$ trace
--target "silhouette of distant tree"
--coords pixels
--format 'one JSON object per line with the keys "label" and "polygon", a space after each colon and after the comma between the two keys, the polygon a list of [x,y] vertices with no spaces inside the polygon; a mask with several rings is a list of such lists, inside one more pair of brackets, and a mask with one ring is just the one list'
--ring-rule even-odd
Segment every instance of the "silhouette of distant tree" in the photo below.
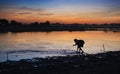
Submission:
{"label": "silhouette of distant tree", "polygon": [[10,22],[11,26],[16,27],[23,25],[21,23],[14,20],[11,20]]}
{"label": "silhouette of distant tree", "polygon": [[40,23],[37,22],[33,22],[35,23],[31,23],[31,25],[38,25]]}
{"label": "silhouette of distant tree", "polygon": [[34,22],[30,24],[31,27],[35,27],[39,25],[39,23],[38,22]]}
{"label": "silhouette of distant tree", "polygon": [[52,24],[48,21],[46,21],[44,24],[44,26],[48,27]]}
{"label": "silhouette of distant tree", "polygon": [[5,19],[0,19],[0,26],[7,26],[9,23],[9,21]]}
{"label": "silhouette of distant tree", "polygon": [[44,24],[50,25],[51,23],[48,21],[47,20]]}
{"label": "silhouette of distant tree", "polygon": [[14,20],[13,19],[10,23],[10,24],[15,25],[18,23]]}
{"label": "silhouette of distant tree", "polygon": [[4,32],[8,31],[9,25],[9,21],[5,19],[0,19],[0,32]]}

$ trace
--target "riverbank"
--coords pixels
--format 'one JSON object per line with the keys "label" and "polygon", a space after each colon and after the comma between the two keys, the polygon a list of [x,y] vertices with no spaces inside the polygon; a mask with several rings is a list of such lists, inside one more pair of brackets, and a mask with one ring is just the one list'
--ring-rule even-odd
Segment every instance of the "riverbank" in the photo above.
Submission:
{"label": "riverbank", "polygon": [[113,51],[109,52],[96,54],[78,55],[80,56],[76,55],[60,56],[51,57],[41,58],[25,59],[18,61],[9,61],[0,63],[0,74],[68,74],[66,73],[71,74],[120,74],[120,51],[116,51],[112,52]]}

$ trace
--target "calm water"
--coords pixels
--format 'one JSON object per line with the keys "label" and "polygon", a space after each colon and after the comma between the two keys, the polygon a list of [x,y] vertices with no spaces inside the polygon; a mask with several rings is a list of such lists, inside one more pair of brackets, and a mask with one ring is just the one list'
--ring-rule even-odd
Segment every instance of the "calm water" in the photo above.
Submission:
{"label": "calm water", "polygon": [[103,43],[105,47],[105,51],[116,51],[120,50],[120,32],[109,32],[97,31],[93,31],[71,32],[64,31],[62,32],[32,32],[14,33],[10,33],[12,32],[6,33],[1,33],[0,36],[0,62],[2,61],[6,61],[7,57],[6,54],[8,51],[8,58],[11,60],[17,60],[30,58],[37,57],[55,56],[64,55],[70,55],[75,54],[76,48],[77,47],[73,47],[74,41],[73,43],[73,39],[78,38],[76,39],[81,39],[85,40],[85,43],[84,48],[83,48],[86,53],[97,53],[102,52],[103,48]]}

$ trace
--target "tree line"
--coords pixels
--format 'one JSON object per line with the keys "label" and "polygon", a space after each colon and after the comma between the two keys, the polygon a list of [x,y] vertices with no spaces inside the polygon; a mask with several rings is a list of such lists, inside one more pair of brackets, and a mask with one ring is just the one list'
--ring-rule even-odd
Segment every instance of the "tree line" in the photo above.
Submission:
{"label": "tree line", "polygon": [[80,24],[76,23],[70,24],[53,23],[51,23],[48,21],[42,23],[36,22],[35,22],[28,24],[24,24],[20,22],[18,22],[14,20],[9,21],[6,19],[0,19],[0,32],[28,32],[43,31],[78,31],[93,30],[100,30],[109,31],[107,30],[116,31],[120,31],[120,23],[103,24]]}

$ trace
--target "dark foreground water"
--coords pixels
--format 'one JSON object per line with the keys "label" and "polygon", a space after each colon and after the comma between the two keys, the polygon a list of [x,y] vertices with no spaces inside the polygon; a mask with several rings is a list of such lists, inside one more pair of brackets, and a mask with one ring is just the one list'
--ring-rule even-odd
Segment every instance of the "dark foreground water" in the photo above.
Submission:
{"label": "dark foreground water", "polygon": [[30,58],[37,57],[55,56],[70,55],[75,54],[76,48],[77,47],[73,47],[74,41],[73,43],[73,39],[78,38],[76,39],[81,39],[85,40],[85,43],[84,48],[83,48],[86,53],[96,53],[103,52],[103,46],[104,44],[105,51],[116,51],[120,50],[120,32],[113,32],[95,31],[85,31],[79,32],[81,31],[71,32],[64,31],[60,32],[30,32],[14,33],[8,32],[10,33],[1,33],[0,36],[0,62],[8,60],[7,59],[7,51],[8,53],[8,59],[11,60],[17,60]]}

